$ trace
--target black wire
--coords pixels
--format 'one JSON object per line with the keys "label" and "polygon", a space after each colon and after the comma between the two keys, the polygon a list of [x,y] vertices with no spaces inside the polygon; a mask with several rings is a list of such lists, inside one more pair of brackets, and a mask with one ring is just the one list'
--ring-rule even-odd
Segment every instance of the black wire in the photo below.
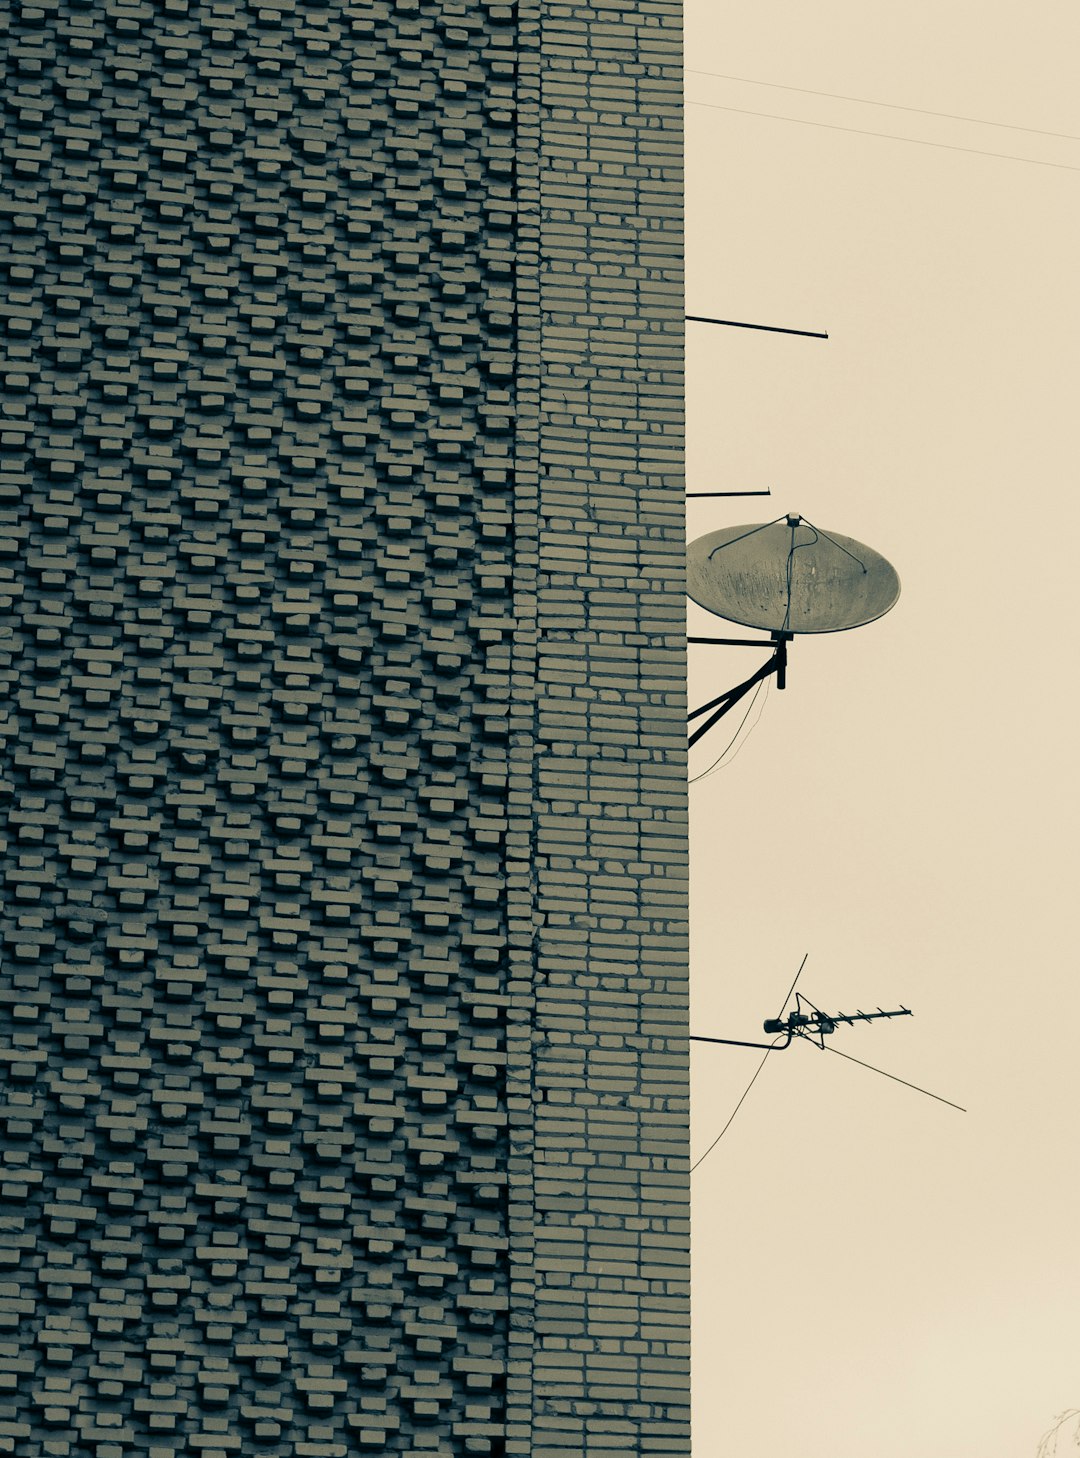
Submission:
{"label": "black wire", "polygon": [[[790,627],[790,618],[792,603],[792,596],[794,557],[796,551],[816,544],[819,539],[818,529],[801,517],[799,521],[791,526],[791,540],[786,567],[786,584],[787,604],[783,628],[786,632]],[[814,533],[813,541],[799,544],[795,539],[797,530],[799,525],[804,525]]]}
{"label": "black wire", "polygon": [[779,1040],[778,1038],[766,1051],[754,1074],[735,1107],[724,1127],[697,1161],[690,1166],[691,1175],[708,1156],[720,1141],[731,1125],[762,1070],[769,1055]]}
{"label": "black wire", "polygon": [[[740,754],[760,722],[767,703],[771,685],[771,679],[767,678],[763,680],[764,694],[761,699],[761,705],[755,718],[727,763],[718,767],[729,767]],[[713,769],[707,771],[705,777],[709,777],[718,766],[714,765]]]}
{"label": "black wire", "polygon": [[763,685],[767,680],[761,680],[750,699],[747,709],[734,734],[719,756],[709,767],[698,775],[689,780],[690,785],[694,784],[712,774],[719,766],[721,762],[733,747],[749,717]]}
{"label": "black wire", "polygon": [[887,1078],[902,1084],[931,1098],[948,1105],[962,1112],[967,1112],[966,1109],[942,1097],[876,1067],[844,1053],[830,1045],[822,1045],[824,1050],[858,1064]]}
{"label": "black wire", "polygon": [[691,68],[686,68],[688,74],[695,74],[788,91],[898,110],[923,115],[955,120],[1069,140],[1080,140],[1080,135],[1060,133],[983,119],[884,102],[869,99],[793,86]]}
{"label": "black wire", "polygon": [[[722,1130],[695,1163],[690,1166],[691,1175],[708,1156],[720,1141],[731,1125],[762,1070],[769,1055],[781,1040],[777,1037],[766,1051],[755,1072]],[[804,955],[783,1003],[778,1016],[782,1017],[808,958],[808,952]]]}
{"label": "black wire", "polygon": [[1075,170],[1080,171],[1080,167],[1036,159],[1018,157],[1012,154],[1001,154],[948,144],[898,136],[884,133],[762,112],[749,109],[687,100],[686,105],[715,109],[821,128],[835,130],[911,144],[948,150],[1064,170]]}

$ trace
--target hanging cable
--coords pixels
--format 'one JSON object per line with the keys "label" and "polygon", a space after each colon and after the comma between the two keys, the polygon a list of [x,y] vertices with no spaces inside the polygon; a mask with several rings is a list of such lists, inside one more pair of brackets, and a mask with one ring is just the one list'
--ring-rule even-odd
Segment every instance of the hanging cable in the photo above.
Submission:
{"label": "hanging cable", "polygon": [[[788,554],[786,566],[786,594],[787,602],[783,628],[785,632],[790,630],[790,621],[792,602],[794,555],[797,550],[816,545],[819,539],[819,533],[817,528],[803,518],[791,523],[791,543]],[[814,534],[812,542],[796,543],[796,532],[799,525],[805,526]]]}
{"label": "hanging cable", "polygon": [[735,751],[728,763],[732,763],[759,722],[768,694],[768,680],[762,680],[755,689],[745,713],[729,743],[715,761],[704,771],[689,780],[689,784],[692,785],[711,776],[721,766],[723,761],[737,742],[764,684],[766,691],[765,697],[761,702],[761,709],[750,730]]}
{"label": "hanging cable", "polygon": [[[770,1054],[781,1039],[777,1038],[764,1054],[760,1063],[729,1118],[720,1132],[700,1157],[690,1167],[691,1174],[699,1167],[717,1145],[730,1127],[761,1072]],[[778,1017],[782,1018],[808,959],[808,952],[804,955],[780,1010]]]}
{"label": "hanging cable", "polygon": [[[760,701],[760,706],[752,724],[743,736],[731,756],[724,764],[716,766],[725,768],[730,766],[742,751],[749,739],[756,729],[761,720],[769,695],[771,687],[771,679],[763,679],[764,693]],[[714,771],[708,771],[704,777],[708,777]]]}
{"label": "hanging cable", "polygon": [[754,1074],[723,1128],[713,1141],[696,1162],[691,1165],[690,1170],[691,1175],[708,1156],[720,1141],[731,1125],[761,1072],[776,1042],[764,1054]]}

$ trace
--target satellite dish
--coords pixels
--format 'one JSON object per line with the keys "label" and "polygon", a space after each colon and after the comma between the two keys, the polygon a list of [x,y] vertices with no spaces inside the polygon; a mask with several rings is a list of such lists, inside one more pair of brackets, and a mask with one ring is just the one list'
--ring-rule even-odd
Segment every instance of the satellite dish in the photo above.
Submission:
{"label": "satellite dish", "polygon": [[900,581],[894,568],[884,557],[854,539],[818,529],[795,515],[771,523],[723,528],[695,540],[688,548],[688,595],[708,612],[744,626],[787,635],[841,631],[870,623],[891,610],[900,595]]}
{"label": "satellite dish", "polygon": [[[772,522],[725,528],[695,540],[688,548],[688,595],[707,611],[744,626],[768,631],[773,652],[770,660],[747,679],[688,714],[688,722],[711,715],[688,736],[690,748],[752,690],[774,673],[780,690],[786,686],[788,644],[796,634],[836,632],[866,624],[884,615],[899,599],[899,575],[887,560],[854,539],[825,532],[794,514]],[[761,640],[689,637],[688,643],[761,646]]]}

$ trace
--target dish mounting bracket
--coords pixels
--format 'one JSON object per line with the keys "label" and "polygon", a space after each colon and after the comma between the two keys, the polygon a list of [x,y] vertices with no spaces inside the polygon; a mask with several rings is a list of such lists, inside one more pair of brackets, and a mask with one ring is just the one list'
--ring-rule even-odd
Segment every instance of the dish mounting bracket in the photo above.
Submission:
{"label": "dish mounting bracket", "polygon": [[719,638],[689,637],[687,643],[723,646],[772,647],[773,651],[768,660],[749,678],[688,714],[688,724],[708,713],[708,718],[691,732],[687,747],[692,746],[762,681],[775,674],[779,691],[785,689],[788,657],[788,644],[794,635],[791,631],[778,630],[768,639]]}

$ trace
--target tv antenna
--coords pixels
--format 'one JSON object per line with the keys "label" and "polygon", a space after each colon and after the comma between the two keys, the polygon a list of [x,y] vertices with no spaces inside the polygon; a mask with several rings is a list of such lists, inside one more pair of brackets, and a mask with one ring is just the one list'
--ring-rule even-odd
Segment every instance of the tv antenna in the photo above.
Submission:
{"label": "tv antenna", "polygon": [[789,644],[797,634],[837,632],[864,625],[886,614],[899,598],[900,584],[896,571],[884,557],[854,539],[825,531],[795,513],[768,522],[724,528],[694,540],[688,548],[688,596],[709,612],[728,621],[768,633],[767,639],[688,636],[688,644],[771,648],[770,658],[750,677],[689,713],[688,722],[708,716],[689,736],[691,747],[760,682],[775,674],[778,690],[786,687]]}
{"label": "tv antenna", "polygon": [[[879,1009],[870,1013],[865,1012],[825,1014],[795,989],[808,959],[808,952],[803,957],[777,1018],[764,1020],[763,1031],[774,1038],[770,1043],[697,1035],[690,1035],[690,1041],[721,1045],[765,1049],[764,1054],[741,1097],[720,1132],[704,1152],[691,1166],[691,1173],[704,1161],[724,1136],[745,1101],[771,1053],[785,1050],[796,1039],[803,1039],[824,1050],[835,1054],[962,1112],[967,1112],[963,1107],[928,1090],[878,1068],[826,1044],[825,1038],[837,1031],[840,1026],[913,1015],[911,1010],[903,1006],[891,1010]],[[785,1012],[794,992],[796,1000],[795,1010],[785,1018]]]}
{"label": "tv antenna", "polygon": [[[763,1032],[774,1037],[774,1042],[768,1043],[692,1035],[691,1041],[766,1049],[770,1051],[784,1051],[796,1037],[815,1039],[821,1048],[825,1047],[825,1037],[836,1032],[838,1026],[913,1015],[911,1010],[903,1006],[893,1010],[878,1009],[870,1013],[865,1012],[826,1014],[817,1009],[802,993],[796,993],[796,1009],[785,1018],[767,1019],[763,1024]],[[812,1011],[805,1013],[804,1006]]]}

